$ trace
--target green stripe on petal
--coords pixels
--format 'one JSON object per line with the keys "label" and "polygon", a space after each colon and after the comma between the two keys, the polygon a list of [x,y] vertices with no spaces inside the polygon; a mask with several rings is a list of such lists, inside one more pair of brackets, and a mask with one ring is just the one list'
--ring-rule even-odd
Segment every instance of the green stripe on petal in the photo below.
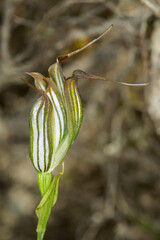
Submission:
{"label": "green stripe on petal", "polygon": [[78,89],[77,82],[74,78],[70,78],[66,80],[64,84],[64,90],[66,101],[67,112],[68,122],[68,128],[69,132],[70,144],[72,144],[75,139],[76,138],[80,128],[83,116],[83,107],[80,95]]}
{"label": "green stripe on petal", "polygon": [[60,93],[64,100],[64,86],[63,84],[65,80],[63,75],[61,67],[58,60],[57,59],[57,63],[54,64],[49,67],[48,71],[51,78],[56,84]]}

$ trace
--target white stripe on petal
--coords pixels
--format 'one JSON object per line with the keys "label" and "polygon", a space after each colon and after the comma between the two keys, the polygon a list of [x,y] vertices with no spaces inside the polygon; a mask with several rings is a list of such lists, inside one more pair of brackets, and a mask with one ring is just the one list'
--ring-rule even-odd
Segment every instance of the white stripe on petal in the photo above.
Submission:
{"label": "white stripe on petal", "polygon": [[63,112],[57,97],[55,93],[52,90],[51,92],[51,96],[49,93],[48,96],[50,99],[52,103],[55,117],[55,149],[59,144],[59,142],[63,136],[64,132],[64,117]]}
{"label": "white stripe on petal", "polygon": [[33,137],[32,135],[33,142],[30,144],[32,144],[31,148],[32,147],[33,162],[36,169],[39,170],[38,164],[37,153],[37,146],[38,136],[37,121],[37,113],[39,109],[41,106],[42,102],[39,100],[40,101],[36,101],[38,102],[34,105],[33,110],[31,114],[31,119],[30,119],[33,130]]}
{"label": "white stripe on petal", "polygon": [[39,140],[38,144],[39,152],[39,165],[42,172],[46,171],[45,170],[45,155],[44,140],[45,137],[44,134],[45,129],[44,126],[45,128],[44,123],[44,119],[45,107],[45,103],[44,103],[41,110],[40,111],[38,115],[38,119],[39,131]]}

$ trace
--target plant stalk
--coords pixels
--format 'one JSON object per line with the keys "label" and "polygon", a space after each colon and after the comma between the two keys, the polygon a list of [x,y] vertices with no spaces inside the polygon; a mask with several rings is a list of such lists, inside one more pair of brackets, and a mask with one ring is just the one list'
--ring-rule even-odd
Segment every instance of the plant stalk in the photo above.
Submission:
{"label": "plant stalk", "polygon": [[[52,208],[52,197],[50,194],[46,199],[44,203],[41,207],[38,206],[36,210],[37,215],[38,217],[37,234],[37,240],[43,240],[44,235],[46,230],[47,224]],[[52,182],[52,177],[50,173],[49,174],[45,174],[38,172],[37,176],[38,178],[38,183],[41,194],[43,200],[43,198]]]}
{"label": "plant stalk", "polygon": [[62,172],[55,175],[55,176],[52,182],[52,175],[49,173],[46,174],[38,172],[37,175],[38,179],[38,183],[39,187],[42,197],[42,199],[36,209],[36,213],[38,218],[37,233],[37,240],[43,240],[44,235],[46,230],[47,224],[52,208],[55,204],[57,200],[58,195],[58,191],[60,175],[62,175],[64,171],[64,166],[62,163]]}
{"label": "plant stalk", "polygon": [[43,240],[44,233],[37,232],[37,240]]}

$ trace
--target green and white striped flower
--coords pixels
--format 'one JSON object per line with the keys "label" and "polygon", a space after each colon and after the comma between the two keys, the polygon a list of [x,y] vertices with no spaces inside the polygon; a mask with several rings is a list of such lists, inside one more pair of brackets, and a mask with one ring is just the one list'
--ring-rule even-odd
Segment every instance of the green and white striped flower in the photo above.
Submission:
{"label": "green and white striped flower", "polygon": [[30,115],[30,157],[34,166],[36,170],[40,172],[47,173],[53,171],[59,164],[65,156],[71,145],[74,141],[79,131],[81,124],[83,116],[83,111],[82,102],[79,93],[77,85],[77,80],[73,77],[66,79],[64,78],[59,61],[59,59],[56,60],[58,61],[49,68],[49,74],[50,78],[45,78],[42,74],[36,73],[27,73],[35,79],[35,86],[37,90],[41,92],[42,96],[37,100],[32,109]]}
{"label": "green and white striped flower", "polygon": [[[119,82],[88,74],[80,70],[75,70],[72,75],[72,77],[66,78],[63,75],[60,63],[64,60],[82,51],[105,35],[112,27],[112,24],[104,33],[83,47],[66,55],[58,57],[56,63],[51,66],[48,71],[49,73],[49,78],[45,77],[39,73],[27,73],[35,79],[35,89],[40,92],[42,96],[37,100],[32,109],[30,115],[30,157],[35,168],[38,172],[49,173],[55,169],[63,159],[76,138],[80,128],[83,116],[83,108],[81,99],[79,93],[77,83],[78,79],[95,79],[116,82],[125,85],[137,86],[142,85],[146,85],[146,83],[142,84],[132,84],[121,82]],[[29,85],[34,88],[34,87],[27,83]]]}
{"label": "green and white striped flower", "polygon": [[103,34],[86,45],[80,49],[65,55],[58,57],[56,63],[51,66],[48,71],[49,73],[49,78],[45,77],[39,73],[27,73],[35,79],[35,87],[32,86],[23,79],[21,79],[30,86],[40,92],[42,96],[37,100],[32,109],[30,115],[30,157],[35,169],[39,172],[45,173],[49,173],[53,171],[59,164],[63,159],[69,149],[76,138],[80,128],[83,116],[83,108],[81,99],[79,93],[77,84],[77,80],[82,77],[83,79],[83,74],[77,75],[75,71],[72,76],[66,79],[63,74],[60,64],[63,60],[72,56],[83,50],[89,46],[93,43],[97,41],[109,31],[112,27],[111,25]]}
{"label": "green and white striped flower", "polygon": [[37,240],[43,240],[47,224],[52,208],[57,201],[59,181],[60,175],[62,175],[64,171],[64,167],[62,165],[62,172],[55,175],[52,181],[52,176],[51,172],[57,167],[64,158],[67,152],[76,138],[82,123],[83,113],[83,108],[77,85],[78,80],[83,79],[95,79],[109,81],[119,83],[124,85],[139,86],[146,85],[149,83],[137,84],[131,84],[112,80],[88,74],[80,70],[75,70],[70,78],[65,78],[61,68],[61,62],[66,59],[85,49],[105,35],[112,27],[112,24],[104,33],[83,47],[63,56],[58,57],[56,63],[51,66],[48,71],[50,77],[46,77],[39,73],[26,73],[35,79],[35,87],[30,84],[23,79],[22,80],[31,87],[37,90],[42,96],[37,100],[32,109],[30,115],[30,158],[37,172],[38,183],[42,198],[42,199],[36,209],[36,213],[38,218],[37,233]]}

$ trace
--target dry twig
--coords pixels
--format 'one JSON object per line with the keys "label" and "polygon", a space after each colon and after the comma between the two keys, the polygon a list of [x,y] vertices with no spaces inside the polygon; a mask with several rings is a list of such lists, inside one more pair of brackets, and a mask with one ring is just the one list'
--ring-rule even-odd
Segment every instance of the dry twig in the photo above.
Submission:
{"label": "dry twig", "polygon": [[148,7],[148,8],[152,10],[157,17],[160,17],[160,5],[159,5],[155,3],[151,0],[142,0],[140,1]]}
{"label": "dry twig", "polygon": [[9,44],[11,28],[11,21],[13,8],[13,4],[12,0],[6,0],[5,5],[3,21],[2,25],[1,34],[1,62],[5,65],[10,65],[11,63],[11,58],[9,50]]}

